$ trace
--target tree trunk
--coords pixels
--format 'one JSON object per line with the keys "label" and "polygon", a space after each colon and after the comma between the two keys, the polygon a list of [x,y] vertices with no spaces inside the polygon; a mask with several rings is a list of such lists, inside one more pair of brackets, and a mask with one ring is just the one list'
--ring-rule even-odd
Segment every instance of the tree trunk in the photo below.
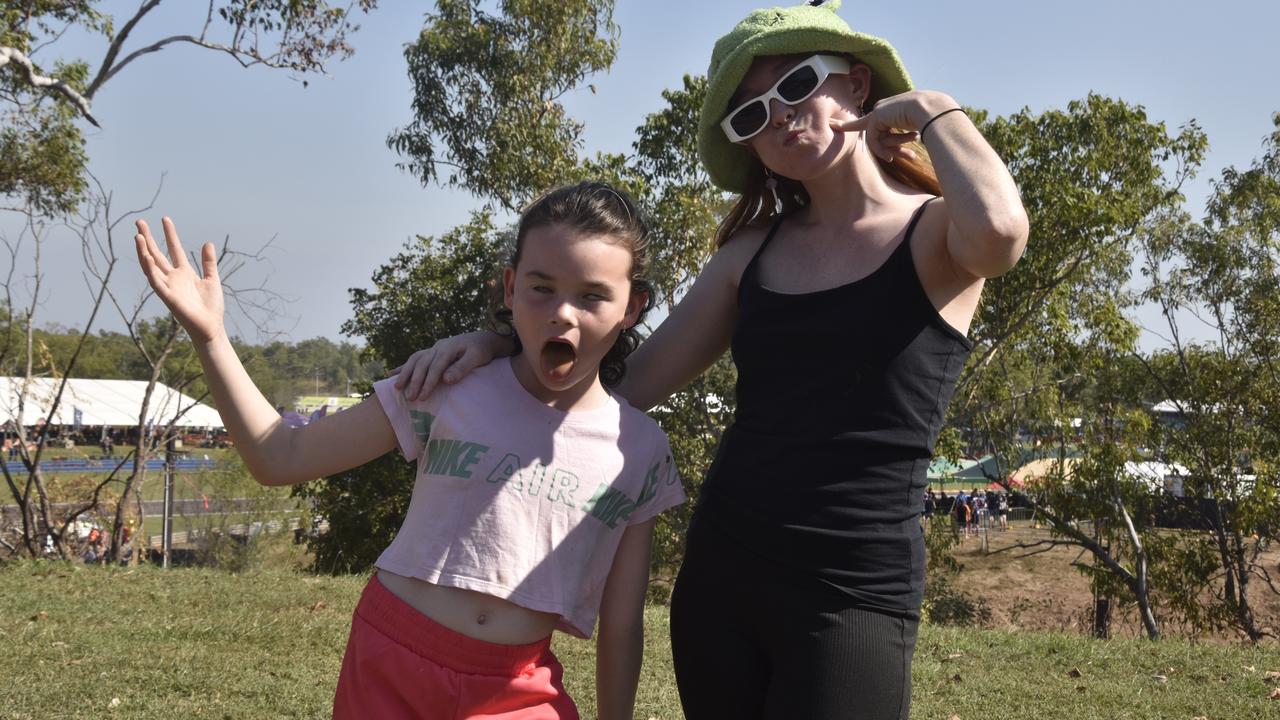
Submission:
{"label": "tree trunk", "polygon": [[45,529],[46,536],[51,539],[55,551],[62,560],[68,558],[62,533],[54,531],[53,511],[48,499],[47,491],[44,485],[42,474],[37,465],[32,468],[31,473],[32,480],[37,493],[41,521]]}
{"label": "tree trunk", "polygon": [[13,477],[6,465],[3,469],[5,479],[21,517],[21,524],[22,530],[21,543],[33,557],[35,553],[33,541],[33,527],[34,518],[31,512],[29,497],[29,484],[26,492],[19,490]]}
{"label": "tree trunk", "polygon": [[[153,360],[145,352],[139,339],[135,335],[135,341],[143,355],[150,362],[152,372],[142,401],[138,422],[138,437],[135,446],[134,471],[126,480],[125,487],[116,508],[110,555],[113,562],[119,562],[125,510],[131,492],[136,496],[138,511],[138,526],[132,541],[137,548],[136,534],[143,532],[144,522],[140,497],[146,470],[146,459],[155,445],[152,441],[152,433],[148,431],[148,417],[151,399],[162,372],[165,361],[172,352],[181,331],[177,321],[170,316],[169,332],[162,349]],[[130,557],[131,564],[136,561],[139,553],[135,552]]]}
{"label": "tree trunk", "polygon": [[1236,567],[1238,595],[1234,604],[1236,621],[1239,629],[1245,633],[1251,643],[1257,644],[1265,634],[1258,627],[1248,597],[1250,567],[1250,561],[1245,557],[1244,542],[1239,532],[1233,532],[1234,550],[1231,558]]}
{"label": "tree trunk", "polygon": [[[148,453],[148,439],[144,431],[145,421],[140,426],[137,440],[134,447],[133,470],[125,481],[125,488],[117,501],[113,521],[113,529],[109,556],[113,563],[119,562],[121,557],[126,516],[130,494],[136,488],[140,490],[146,470],[146,457]],[[142,406],[144,419],[148,407],[153,385],[149,385],[145,392]],[[138,520],[140,530],[144,519],[140,516]],[[129,542],[134,542],[132,536]]]}
{"label": "tree trunk", "polygon": [[1138,558],[1135,593],[1144,627],[1149,640],[1160,640],[1161,634],[1151,607],[1147,584],[1147,560],[1144,552]]}
{"label": "tree trunk", "polygon": [[1102,639],[1109,639],[1110,598],[1106,596],[1099,596],[1095,598],[1094,611],[1093,634],[1095,638]]}
{"label": "tree trunk", "polygon": [[1250,564],[1244,556],[1243,547],[1243,539],[1239,531],[1229,527],[1221,507],[1221,502],[1215,501],[1213,505],[1214,511],[1208,516],[1217,544],[1221,565],[1224,571],[1224,584],[1223,597],[1238,629],[1242,632],[1255,644],[1264,636],[1258,627],[1247,597]]}
{"label": "tree trunk", "polygon": [[[121,558],[125,520],[130,496],[135,493],[140,494],[140,490],[145,479],[146,460],[150,450],[150,437],[147,431],[147,418],[150,402],[158,377],[158,365],[153,370],[152,376],[144,393],[137,427],[138,431],[134,449],[133,470],[125,481],[125,486],[116,505],[110,552],[111,562],[119,562]],[[142,530],[144,519],[139,511],[137,532]],[[130,537],[130,542],[134,542],[134,538]]]}
{"label": "tree trunk", "polygon": [[1130,586],[1134,593],[1148,638],[1157,641],[1160,637],[1160,631],[1151,608],[1148,586],[1148,559],[1141,538],[1123,501],[1118,497],[1113,497],[1113,504],[1118,509],[1135,550],[1136,565],[1134,575]]}
{"label": "tree trunk", "polygon": [[37,526],[35,513],[30,501],[30,482],[20,499],[20,508],[22,512],[23,526],[23,542],[32,558],[39,557],[40,549],[37,539]]}

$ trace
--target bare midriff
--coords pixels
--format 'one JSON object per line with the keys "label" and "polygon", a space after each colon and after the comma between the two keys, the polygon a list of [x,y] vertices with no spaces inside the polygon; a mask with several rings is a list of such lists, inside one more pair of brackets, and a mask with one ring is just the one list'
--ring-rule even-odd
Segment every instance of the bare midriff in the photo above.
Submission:
{"label": "bare midriff", "polygon": [[555,628],[559,618],[556,614],[531,610],[494,596],[469,590],[438,585],[418,579],[403,576],[379,569],[376,574],[380,582],[393,594],[432,620],[454,631],[475,639],[503,645],[522,645],[536,642],[550,635]]}

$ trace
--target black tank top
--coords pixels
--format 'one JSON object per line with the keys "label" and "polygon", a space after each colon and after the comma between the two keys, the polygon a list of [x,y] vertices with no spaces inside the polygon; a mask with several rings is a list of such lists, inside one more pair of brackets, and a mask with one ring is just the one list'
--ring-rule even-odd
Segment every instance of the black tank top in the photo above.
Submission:
{"label": "black tank top", "polygon": [[924,544],[919,522],[928,467],[947,406],[972,344],[938,314],[922,287],[910,251],[911,236],[927,202],[912,217],[902,241],[881,266],[865,278],[830,289],[800,294],[778,293],[760,285],[758,260],[783,222],[778,220],[744,271],[738,290],[738,315],[730,349],[738,372],[736,417],[725,432],[703,489],[696,522],[714,527],[760,555],[825,580],[849,594],[858,606],[918,618],[924,583]]}

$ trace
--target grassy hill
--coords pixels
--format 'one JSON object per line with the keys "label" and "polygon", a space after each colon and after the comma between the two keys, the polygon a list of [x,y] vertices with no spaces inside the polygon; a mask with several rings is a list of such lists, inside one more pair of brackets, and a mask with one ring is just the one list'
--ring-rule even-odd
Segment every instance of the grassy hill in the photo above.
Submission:
{"label": "grassy hill", "polygon": [[[241,576],[210,569],[103,568],[51,562],[18,562],[0,568],[0,719],[91,718],[327,718],[351,613],[366,578],[313,576],[290,569],[288,560]],[[1280,683],[1266,678],[1267,671],[1280,671],[1280,649],[1133,640],[1096,641],[1072,634],[926,627],[921,632],[914,670],[913,718],[1054,718],[1232,720],[1280,717],[1280,700],[1267,699]],[[636,718],[681,718],[669,656],[666,607],[648,609],[647,652]],[[594,716],[592,644],[560,636],[555,647],[566,667],[569,687],[586,717]]]}

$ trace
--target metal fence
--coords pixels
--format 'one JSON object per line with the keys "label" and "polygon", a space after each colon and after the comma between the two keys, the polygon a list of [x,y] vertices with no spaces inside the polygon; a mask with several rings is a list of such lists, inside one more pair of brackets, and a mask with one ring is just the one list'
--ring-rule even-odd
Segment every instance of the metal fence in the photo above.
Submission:
{"label": "metal fence", "polygon": [[[65,473],[69,472],[86,473],[109,473],[115,471],[124,461],[124,466],[119,469],[125,472],[132,469],[132,460],[105,458],[91,459],[68,458],[42,461],[38,467],[42,473]],[[210,469],[216,467],[216,461],[211,459],[187,457],[175,461],[175,469],[179,471],[190,471]],[[20,461],[9,461],[5,463],[11,474],[19,475],[27,473],[26,466]],[[165,469],[165,461],[161,459],[148,459],[145,467],[149,471],[161,471]]]}
{"label": "metal fence", "polygon": [[[250,523],[234,524],[215,529],[196,529],[172,533],[172,546],[193,544],[214,532],[219,532],[234,536],[254,538],[261,534],[272,534],[283,531],[295,531],[301,528],[301,518],[294,517],[284,521],[279,520],[259,521]],[[152,549],[161,549],[163,545],[163,535],[158,534],[147,536],[147,546]],[[319,532],[327,529],[327,522],[323,522],[316,528]]]}

